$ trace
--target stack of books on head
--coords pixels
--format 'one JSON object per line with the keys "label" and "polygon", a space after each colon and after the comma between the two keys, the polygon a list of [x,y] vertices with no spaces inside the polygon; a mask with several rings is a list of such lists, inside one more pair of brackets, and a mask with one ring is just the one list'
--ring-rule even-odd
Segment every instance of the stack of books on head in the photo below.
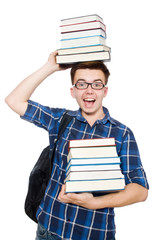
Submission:
{"label": "stack of books on head", "polygon": [[95,139],[73,140],[69,141],[69,152],[67,158],[67,162],[66,177],[65,181],[66,185],[66,193],[75,192],[93,192],[91,193],[100,192],[107,192],[123,190],[125,186],[125,182],[124,177],[121,171],[120,164],[120,159],[118,156],[117,152],[114,138],[104,138],[100,139]]}
{"label": "stack of books on head", "polygon": [[106,61],[110,60],[110,48],[104,44],[106,44],[106,28],[101,17],[95,14],[93,15],[89,15],[81,17],[71,18],[62,20],[62,25],[60,26],[62,39],[61,40],[61,47],[58,51],[58,54],[55,61],[59,64],[70,64],[78,62],[91,61],[98,61],[96,60]]}

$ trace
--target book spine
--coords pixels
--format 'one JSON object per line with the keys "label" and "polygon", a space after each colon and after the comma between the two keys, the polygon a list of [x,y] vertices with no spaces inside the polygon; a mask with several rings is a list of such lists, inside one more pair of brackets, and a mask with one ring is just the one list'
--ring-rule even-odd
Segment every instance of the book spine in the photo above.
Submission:
{"label": "book spine", "polygon": [[90,181],[88,182],[92,181],[90,182],[97,181],[104,181],[102,180],[106,181],[119,180],[123,179],[124,181],[124,177],[120,178],[110,178],[112,179],[108,178],[96,179],[82,180],[84,179],[80,180],[69,180],[65,182],[87,182]]}
{"label": "book spine", "polygon": [[104,29],[99,27],[96,27],[92,29],[80,29],[82,30],[78,29],[80,30],[75,30],[63,32],[60,33],[62,34],[71,33],[84,32],[88,31],[97,30],[99,29],[105,32],[106,35],[106,33]]}
{"label": "book spine", "polygon": [[94,20],[96,21],[90,21],[78,23],[68,24],[59,26],[62,27],[60,28],[67,26],[77,25],[81,24],[85,24],[99,22],[100,23],[106,28],[105,24],[99,20]]}
{"label": "book spine", "polygon": [[[69,147],[71,147],[71,143],[74,142],[78,141],[79,142],[86,141],[84,142],[88,141],[86,142],[98,141],[109,140],[107,141],[112,140],[113,142],[112,146],[113,145],[115,145],[115,138],[113,137],[111,138],[99,138],[85,139],[81,139],[75,140],[77,139],[71,140],[69,142]],[[90,146],[94,146],[92,145],[86,145],[89,147]],[[79,144],[77,147],[78,147],[81,145]]]}
{"label": "book spine", "polygon": [[[103,22],[103,17],[102,19],[99,15],[95,14],[92,14],[94,15],[89,15],[76,17],[64,19],[61,20],[63,26],[65,23],[65,22],[69,22],[73,20],[76,20],[78,24],[78,22],[85,22],[86,20],[84,19],[93,18],[92,22],[93,21],[97,21],[96,20],[100,19],[101,22]],[[82,21],[81,20],[82,18]]]}
{"label": "book spine", "polygon": [[93,166],[96,167],[94,166],[99,166],[114,165],[118,165],[122,164],[119,162],[115,162],[117,163],[92,163],[88,164],[90,163],[86,164],[71,164],[66,167],[66,169],[68,172],[70,168],[73,167],[84,167],[85,166],[86,167],[91,166],[89,167]]}
{"label": "book spine", "polygon": [[[102,46],[104,44],[95,44],[97,45],[92,45],[78,46],[79,47],[78,48],[89,47],[98,46]],[[60,49],[73,49],[77,48],[78,47],[77,46],[73,47],[64,47]]]}
{"label": "book spine", "polygon": [[107,148],[111,147],[115,147],[117,145],[115,144],[113,145],[100,145],[86,146],[82,146],[74,147],[70,147],[70,149],[73,148],[96,148],[109,147]]}
{"label": "book spine", "polygon": [[78,37],[74,38],[62,39],[59,41],[63,41],[76,40],[83,39],[87,39],[95,37],[99,37],[100,39],[100,37],[104,39],[106,39],[104,36],[100,35],[93,35],[91,36]]}

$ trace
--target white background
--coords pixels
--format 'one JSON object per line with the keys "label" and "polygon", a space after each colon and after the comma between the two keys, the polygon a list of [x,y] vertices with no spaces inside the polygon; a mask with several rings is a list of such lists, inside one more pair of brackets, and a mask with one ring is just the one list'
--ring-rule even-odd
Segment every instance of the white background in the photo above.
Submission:
{"label": "white background", "polygon": [[[28,178],[30,171],[39,155],[42,148],[48,144],[47,132],[21,120],[18,115],[11,111],[3,100],[17,84],[47,61],[49,53],[60,47],[60,19],[97,13],[103,18],[107,29],[107,45],[112,48],[111,61],[107,65],[111,73],[109,81],[109,93],[104,102],[104,106],[108,107],[111,115],[132,129],[138,143],[142,160],[150,185],[149,196],[146,202],[116,209],[117,240],[140,240],[159,239],[158,220],[159,209],[158,204],[158,171],[159,165],[158,142],[159,130],[158,123],[159,119],[158,106],[159,77],[158,70],[159,42],[159,28],[158,5],[157,0],[135,0],[131,1],[123,0],[103,0],[99,1],[85,0],[76,1],[72,0],[63,1],[43,0],[8,0],[0,2],[0,35],[0,106],[1,112],[0,123],[1,155],[0,188],[0,211],[1,229],[2,239],[30,240],[35,239],[36,224],[31,221],[25,214],[23,209],[24,201],[27,190]],[[70,82],[69,69],[64,72],[58,72],[48,78],[33,94],[32,99],[46,105],[57,107],[63,107],[71,109],[77,109],[77,105],[70,95]]]}

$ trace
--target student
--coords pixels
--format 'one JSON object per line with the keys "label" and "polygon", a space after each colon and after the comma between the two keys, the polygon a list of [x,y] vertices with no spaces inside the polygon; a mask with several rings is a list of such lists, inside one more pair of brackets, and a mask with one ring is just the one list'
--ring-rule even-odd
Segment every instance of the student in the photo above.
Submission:
{"label": "student", "polygon": [[[48,239],[99,240],[111,240],[115,238],[114,208],[128,205],[146,200],[148,193],[148,184],[144,170],[141,162],[137,145],[132,131],[124,125],[114,119],[109,115],[109,111],[102,105],[103,98],[106,97],[108,90],[107,84],[109,72],[104,63],[100,62],[75,63],[71,70],[71,77],[72,81],[71,94],[76,100],[80,108],[76,111],[68,111],[73,118],[64,132],[57,145],[57,150],[55,153],[52,175],[44,196],[37,213],[38,226],[36,240]],[[126,185],[125,190],[94,197],[91,193],[82,193],[78,194],[74,193],[69,194],[65,194],[65,187],[64,183],[67,160],[68,148],[68,140],[75,139],[102,138],[105,137],[114,137],[116,141],[118,155],[120,156],[122,173],[124,174]],[[22,119],[28,120],[38,126],[43,128],[49,132],[50,147],[52,147],[54,140],[57,136],[59,125],[62,117],[66,109],[51,108],[43,106],[38,103],[29,100],[34,91],[48,76],[57,71],[63,70],[56,62],[57,51],[51,53],[47,61],[41,68],[21,82],[6,98],[6,102],[14,111],[20,115]]]}

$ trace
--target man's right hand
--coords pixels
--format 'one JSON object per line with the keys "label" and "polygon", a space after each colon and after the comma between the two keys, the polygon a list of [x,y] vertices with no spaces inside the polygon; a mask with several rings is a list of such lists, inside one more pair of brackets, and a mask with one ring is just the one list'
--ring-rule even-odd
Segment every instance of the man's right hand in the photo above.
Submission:
{"label": "man's right hand", "polygon": [[67,65],[63,64],[61,65],[56,63],[56,56],[58,55],[58,51],[56,51],[52,52],[49,56],[48,60],[48,64],[49,64],[51,68],[52,66],[52,70],[53,72],[67,69],[72,67],[72,65],[70,64],[65,64]]}

